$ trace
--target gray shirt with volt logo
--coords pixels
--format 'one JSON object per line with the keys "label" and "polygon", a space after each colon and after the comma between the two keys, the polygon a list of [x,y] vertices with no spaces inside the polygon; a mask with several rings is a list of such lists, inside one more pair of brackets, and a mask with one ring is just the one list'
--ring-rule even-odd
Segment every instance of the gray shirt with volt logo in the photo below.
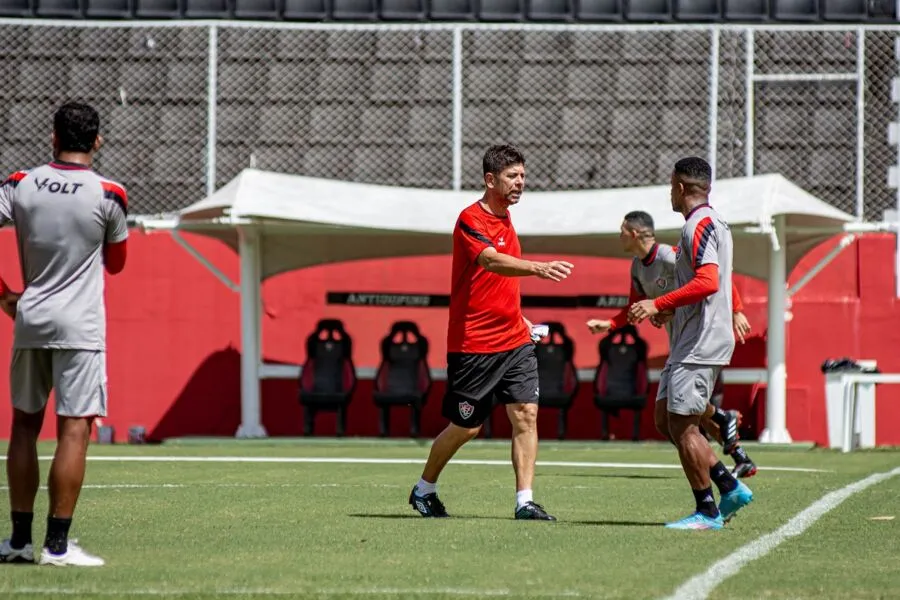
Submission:
{"label": "gray shirt with volt logo", "polygon": [[126,219],[127,196],[123,187],[87,168],[69,163],[54,162],[28,171],[17,171],[0,186],[0,225],[14,223],[16,230],[20,262],[25,289],[18,303],[14,345],[16,349],[36,348],[106,350],[106,325],[102,250],[105,243],[120,243],[128,238]]}

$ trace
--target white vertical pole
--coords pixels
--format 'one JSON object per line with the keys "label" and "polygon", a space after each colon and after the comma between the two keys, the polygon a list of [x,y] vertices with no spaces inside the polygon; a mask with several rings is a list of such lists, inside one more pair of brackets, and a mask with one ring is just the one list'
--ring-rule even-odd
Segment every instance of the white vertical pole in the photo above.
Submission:
{"label": "white vertical pole", "polygon": [[[895,297],[900,298],[900,198],[898,198],[897,205],[895,212],[895,263]],[[898,190],[898,196],[900,196],[900,190]]]}
{"label": "white vertical pole", "polygon": [[259,234],[255,229],[242,227],[238,229],[239,239],[240,268],[241,350],[241,423],[236,434],[238,438],[249,438],[266,437],[267,434],[261,422],[261,400],[259,370],[260,362],[259,331],[261,324],[259,317],[260,289],[260,270]]}
{"label": "white vertical pole", "polygon": [[755,109],[754,90],[755,86],[754,79],[754,30],[749,28],[745,30],[746,47],[745,60],[745,129],[745,176],[752,176],[754,172],[754,125]]}
{"label": "white vertical pole", "polygon": [[461,27],[454,27],[453,32],[452,89],[453,96],[452,105],[452,121],[453,173],[453,189],[457,191],[461,190],[462,170],[462,116],[463,94],[463,51],[462,36],[463,32]]}
{"label": "white vertical pole", "polygon": [[208,97],[207,116],[207,172],[206,193],[208,197],[215,191],[216,167],[216,136],[217,60],[217,33],[218,27],[212,24],[209,28],[208,47],[208,88],[207,93]]}
{"label": "white vertical pole", "polygon": [[865,151],[865,55],[865,30],[857,27],[857,46],[856,115],[857,119],[856,162],[856,215],[859,220],[863,220],[865,209],[864,202],[865,198],[864,189]]}
{"label": "white vertical pole", "polygon": [[[257,389],[261,389],[262,378],[261,375],[264,362],[263,347],[263,317],[264,313],[263,304],[263,283],[262,268],[264,257],[264,252],[263,235],[258,233],[256,244],[256,259],[255,261],[257,282],[254,321],[257,325],[256,345],[257,371]],[[261,398],[259,405],[261,410]],[[261,412],[260,413],[260,423],[261,421]]]}
{"label": "white vertical pole", "polygon": [[[898,228],[896,232],[895,267],[895,296],[900,298],[900,131],[895,134],[896,139],[892,142],[897,147],[897,163],[893,170],[893,177],[890,170],[888,177],[889,185],[893,187],[896,192],[895,219]],[[892,79],[891,90],[891,96],[892,102],[900,108],[900,76],[896,76]],[[900,63],[900,36],[893,41],[895,45],[894,49],[895,59]],[[900,110],[897,114],[896,127],[900,130]],[[897,0],[897,6],[899,12],[900,10],[900,0]]]}
{"label": "white vertical pole", "polygon": [[709,73],[709,120],[708,161],[711,166],[714,180],[717,172],[718,116],[719,61],[720,47],[720,32],[719,28],[714,26],[711,31],[711,45]]}
{"label": "white vertical pole", "polygon": [[780,215],[773,218],[776,238],[770,250],[769,261],[767,355],[767,371],[768,377],[766,415],[766,425],[760,436],[759,441],[765,443],[788,443],[792,441],[787,428],[786,419],[786,331],[785,314],[787,294],[786,279],[786,244],[785,217]]}

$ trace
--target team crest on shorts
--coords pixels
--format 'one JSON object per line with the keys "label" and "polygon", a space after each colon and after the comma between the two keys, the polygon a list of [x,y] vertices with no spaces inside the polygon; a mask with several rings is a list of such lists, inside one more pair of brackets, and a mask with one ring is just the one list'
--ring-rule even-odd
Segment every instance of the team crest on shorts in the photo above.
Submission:
{"label": "team crest on shorts", "polygon": [[656,281],[657,286],[661,289],[665,289],[667,286],[667,280],[663,277],[659,277]]}
{"label": "team crest on shorts", "polygon": [[463,419],[469,419],[472,415],[474,413],[475,407],[466,401],[462,401],[464,402],[459,403],[459,412]]}

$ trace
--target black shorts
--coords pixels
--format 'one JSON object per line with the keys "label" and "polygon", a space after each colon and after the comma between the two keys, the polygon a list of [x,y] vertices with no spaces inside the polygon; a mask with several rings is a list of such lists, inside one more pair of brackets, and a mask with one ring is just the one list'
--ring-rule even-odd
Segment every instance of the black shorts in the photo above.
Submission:
{"label": "black shorts", "polygon": [[537,403],[539,395],[539,381],[537,360],[533,344],[529,343],[505,352],[486,354],[448,353],[447,387],[442,406],[442,415],[458,426],[468,428],[478,427],[487,419],[494,405],[494,395],[502,404],[519,403]]}

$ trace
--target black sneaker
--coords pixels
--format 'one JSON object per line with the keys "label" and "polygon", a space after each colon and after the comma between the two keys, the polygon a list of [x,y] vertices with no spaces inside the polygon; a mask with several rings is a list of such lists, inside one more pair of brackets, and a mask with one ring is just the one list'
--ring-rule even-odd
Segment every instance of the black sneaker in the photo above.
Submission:
{"label": "black sneaker", "polygon": [[427,494],[424,496],[417,495],[415,486],[414,486],[409,497],[409,504],[424,517],[431,517],[438,518],[449,517],[442,502],[441,502],[436,493]]}
{"label": "black sneaker", "polygon": [[750,460],[738,463],[734,468],[732,473],[735,477],[740,479],[753,477],[757,472],[757,466]]}
{"label": "black sneaker", "polygon": [[726,424],[721,429],[724,453],[731,454],[735,447],[739,439],[738,430],[742,420],[740,412],[733,410],[726,411],[727,419]]}
{"label": "black sneaker", "polygon": [[542,506],[531,501],[529,501],[515,511],[515,520],[534,520],[557,521],[556,517],[549,515]]}

